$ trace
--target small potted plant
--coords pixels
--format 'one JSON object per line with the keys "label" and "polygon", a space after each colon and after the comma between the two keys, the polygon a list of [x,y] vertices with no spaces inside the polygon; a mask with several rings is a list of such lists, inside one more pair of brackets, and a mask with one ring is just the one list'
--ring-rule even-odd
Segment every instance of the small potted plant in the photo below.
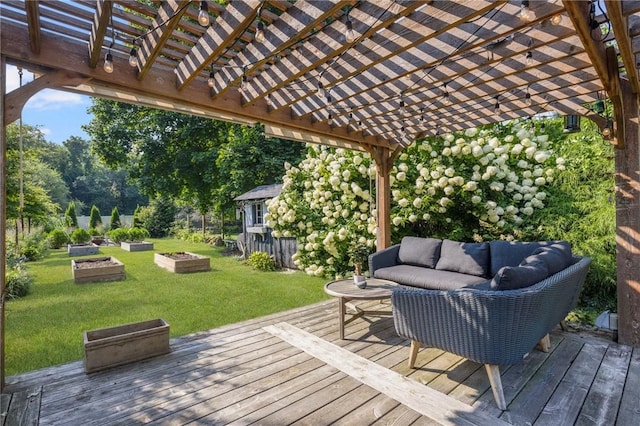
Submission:
{"label": "small potted plant", "polygon": [[363,274],[362,270],[362,266],[368,261],[368,257],[370,254],[370,249],[366,245],[358,244],[352,248],[349,253],[350,258],[350,262],[354,265],[354,274],[353,279],[356,286],[360,288],[366,288],[366,278]]}

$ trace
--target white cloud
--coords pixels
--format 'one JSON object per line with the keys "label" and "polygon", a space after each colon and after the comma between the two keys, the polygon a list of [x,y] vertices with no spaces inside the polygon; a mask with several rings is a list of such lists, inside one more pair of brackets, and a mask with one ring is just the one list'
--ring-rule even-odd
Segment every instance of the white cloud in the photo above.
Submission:
{"label": "white cloud", "polygon": [[49,89],[45,89],[32,97],[26,104],[25,109],[29,109],[42,111],[51,110],[56,110],[68,107],[87,104],[87,98],[78,94],[72,93]]}
{"label": "white cloud", "polygon": [[[20,86],[20,82],[18,69],[16,67],[11,65],[7,65],[6,82],[6,92],[8,93],[14,90]],[[24,71],[23,74],[23,79],[22,84],[24,85],[29,81],[33,80],[33,76],[30,72]]]}

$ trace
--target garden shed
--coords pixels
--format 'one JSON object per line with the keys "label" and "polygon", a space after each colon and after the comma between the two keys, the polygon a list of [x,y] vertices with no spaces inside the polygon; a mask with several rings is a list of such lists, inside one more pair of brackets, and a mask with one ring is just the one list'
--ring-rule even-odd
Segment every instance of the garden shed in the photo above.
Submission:
{"label": "garden shed", "polygon": [[243,230],[242,235],[238,237],[239,243],[244,244],[246,257],[255,252],[267,252],[274,260],[277,266],[283,268],[296,268],[292,258],[297,248],[296,238],[273,238],[271,229],[265,223],[264,215],[267,211],[267,201],[279,195],[282,188],[282,184],[260,185],[234,199],[238,204],[242,217]]}
{"label": "garden shed", "polygon": [[[640,346],[640,134],[638,129],[640,14],[640,1],[597,0],[499,1],[418,1],[396,0],[364,1],[309,1],[251,0],[227,2],[224,6],[212,1],[13,1],[0,2],[0,111],[0,151],[6,151],[6,126],[18,119],[25,103],[40,90],[51,88],[245,124],[264,123],[266,135],[366,152],[376,161],[377,249],[390,246],[390,169],[405,147],[425,136],[549,112],[586,117],[595,121],[616,149],[617,269],[619,336],[621,343]],[[21,67],[38,76],[33,82],[6,93],[6,65]],[[0,184],[0,257],[5,256],[6,159],[2,157]],[[4,298],[0,305],[0,385],[4,385]],[[613,103],[613,115],[605,115],[591,107],[604,96]],[[0,290],[4,290],[4,262],[0,262]]]}

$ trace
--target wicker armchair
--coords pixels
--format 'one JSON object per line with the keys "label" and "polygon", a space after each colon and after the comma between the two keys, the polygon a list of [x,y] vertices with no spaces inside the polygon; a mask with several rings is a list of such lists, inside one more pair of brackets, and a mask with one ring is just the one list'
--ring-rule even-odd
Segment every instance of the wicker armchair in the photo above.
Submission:
{"label": "wicker armchair", "polygon": [[500,409],[505,410],[506,405],[500,378],[499,365],[515,364],[523,360],[539,341],[545,338],[552,328],[563,320],[576,303],[592,259],[585,257],[574,257],[575,263],[561,271],[532,286],[520,289],[503,291],[468,289],[445,291],[403,288],[393,291],[392,298],[394,324],[398,335],[412,340],[408,366],[413,368],[420,344],[445,350],[485,365],[496,402]]}

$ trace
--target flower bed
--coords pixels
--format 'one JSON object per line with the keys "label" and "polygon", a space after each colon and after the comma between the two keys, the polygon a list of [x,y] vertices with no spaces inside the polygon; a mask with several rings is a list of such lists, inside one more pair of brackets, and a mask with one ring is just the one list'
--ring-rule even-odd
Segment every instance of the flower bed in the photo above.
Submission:
{"label": "flower bed", "polygon": [[173,252],[171,253],[154,253],[154,262],[159,266],[175,273],[185,273],[205,271],[210,271],[210,258],[208,257],[188,252]]}
{"label": "flower bed", "polygon": [[153,250],[154,246],[153,242],[132,242],[122,241],[120,244],[121,248],[127,251],[133,252],[136,251],[144,251]]}
{"label": "flower bed", "polygon": [[72,272],[75,283],[81,283],[109,281],[123,280],[125,277],[124,264],[113,257],[102,257],[103,258],[76,259],[72,260]]}
{"label": "flower bed", "polygon": [[76,256],[93,255],[98,254],[99,249],[98,245],[90,243],[84,244],[68,244],[67,248],[69,256]]}

